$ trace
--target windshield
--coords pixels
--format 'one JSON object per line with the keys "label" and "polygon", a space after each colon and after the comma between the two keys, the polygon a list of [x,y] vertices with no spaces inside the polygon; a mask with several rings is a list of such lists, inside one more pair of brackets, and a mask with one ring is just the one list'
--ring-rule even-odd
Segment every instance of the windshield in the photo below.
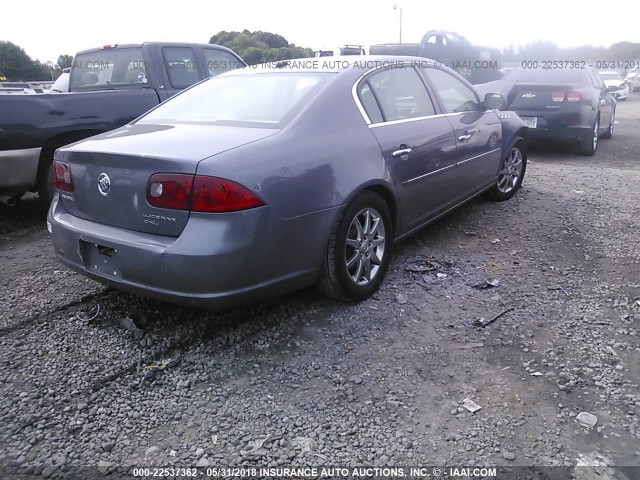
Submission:
{"label": "windshield", "polygon": [[581,85],[588,84],[588,71],[579,69],[531,69],[517,68],[508,73],[505,78],[511,81],[522,83],[531,83],[550,84],[559,83]]}
{"label": "windshield", "polygon": [[271,127],[281,125],[306,103],[313,95],[330,77],[331,73],[270,72],[247,75],[236,75],[215,77],[201,83],[164,103],[140,119],[138,123],[146,124],[181,123],[203,123],[248,126],[266,126]]}
{"label": "windshield", "polygon": [[600,72],[599,74],[602,79],[605,80],[621,80],[620,76],[617,73],[613,72]]}
{"label": "windshield", "polygon": [[137,86],[144,87],[147,83],[147,74],[143,60],[142,50],[139,46],[133,48],[109,49],[76,55],[71,73],[70,84],[70,90],[90,90]]}

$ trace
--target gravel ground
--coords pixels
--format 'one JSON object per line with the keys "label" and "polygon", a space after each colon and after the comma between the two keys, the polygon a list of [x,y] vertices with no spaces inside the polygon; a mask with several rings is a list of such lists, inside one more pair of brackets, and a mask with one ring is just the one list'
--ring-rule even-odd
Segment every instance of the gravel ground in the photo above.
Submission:
{"label": "gravel ground", "polygon": [[[116,474],[133,466],[480,465],[503,466],[567,466],[599,460],[614,466],[637,467],[600,474],[597,478],[631,479],[640,477],[640,352],[638,320],[640,316],[640,158],[640,94],[619,104],[615,139],[603,140],[595,157],[586,158],[567,152],[533,150],[524,188],[512,201],[500,204],[477,200],[397,246],[387,279],[378,295],[359,305],[332,304],[312,291],[220,314],[192,310],[118,292],[69,271],[56,262],[34,199],[25,199],[17,208],[0,210],[0,465],[27,476],[76,479],[78,466],[90,466],[101,474]],[[463,406],[467,398],[482,407],[473,414]],[[482,328],[476,322],[503,314]]]}

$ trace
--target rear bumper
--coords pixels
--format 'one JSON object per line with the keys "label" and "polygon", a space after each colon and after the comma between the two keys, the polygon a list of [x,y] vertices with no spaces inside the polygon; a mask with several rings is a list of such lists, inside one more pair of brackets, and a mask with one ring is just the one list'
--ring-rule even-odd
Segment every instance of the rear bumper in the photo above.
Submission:
{"label": "rear bumper", "polygon": [[533,143],[546,140],[553,141],[564,142],[583,141],[588,138],[591,138],[593,129],[590,127],[587,128],[583,127],[562,127],[564,128],[548,129],[540,129],[530,128],[528,134],[528,141],[533,142]]}
{"label": "rear bumper", "polygon": [[33,149],[11,150],[0,151],[0,190],[27,190],[32,189],[36,186],[38,166],[41,152],[41,148],[31,148]]}
{"label": "rear bumper", "polygon": [[515,111],[523,120],[533,117],[537,118],[537,127],[528,129],[528,137],[530,141],[534,142],[542,140],[563,141],[581,141],[592,136],[593,125],[595,118],[595,111],[591,116],[591,110],[587,111],[579,110],[564,112],[530,111]]}
{"label": "rear bumper", "polygon": [[[317,279],[329,231],[337,212],[336,208],[314,213],[293,219],[283,219],[275,215],[266,207],[228,214],[193,214],[180,237],[168,237],[131,231],[96,223],[73,216],[64,210],[56,194],[48,215],[51,228],[54,251],[60,261],[75,271],[108,285],[164,300],[212,310],[220,310],[284,294],[313,284]],[[116,250],[117,261],[113,274],[97,271],[94,262],[99,255],[87,253],[97,245]]]}

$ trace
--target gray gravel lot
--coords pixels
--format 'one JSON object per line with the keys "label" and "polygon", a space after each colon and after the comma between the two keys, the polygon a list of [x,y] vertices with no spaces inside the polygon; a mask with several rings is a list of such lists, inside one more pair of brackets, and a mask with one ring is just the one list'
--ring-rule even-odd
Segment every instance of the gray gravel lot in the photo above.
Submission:
{"label": "gray gravel lot", "polygon": [[[118,292],[73,273],[56,262],[34,199],[26,199],[17,208],[0,211],[0,465],[28,475],[75,479],[74,467],[92,466],[102,475],[127,470],[127,466],[354,465],[473,465],[574,466],[582,459],[605,458],[613,465],[640,467],[640,241],[640,94],[619,103],[615,138],[601,141],[596,157],[588,158],[565,151],[533,150],[523,189],[512,201],[498,204],[477,200],[397,246],[387,279],[378,295],[359,305],[332,304],[312,291],[220,314],[192,310]],[[596,478],[639,478],[640,468],[604,474]],[[126,330],[120,320],[129,316],[141,331]],[[483,408],[471,414],[462,404],[467,398]],[[480,318],[488,320],[512,308],[485,327],[474,326]],[[578,420],[594,420],[582,411],[594,415],[598,422],[590,428]],[[485,289],[473,287],[487,280],[500,282]]]}

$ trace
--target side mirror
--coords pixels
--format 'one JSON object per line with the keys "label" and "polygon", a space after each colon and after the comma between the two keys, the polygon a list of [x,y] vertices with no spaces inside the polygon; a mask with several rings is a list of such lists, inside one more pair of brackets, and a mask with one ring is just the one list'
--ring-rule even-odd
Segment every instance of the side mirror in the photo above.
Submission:
{"label": "side mirror", "polygon": [[499,93],[487,93],[484,98],[484,104],[487,109],[498,109],[507,104],[503,95]]}

